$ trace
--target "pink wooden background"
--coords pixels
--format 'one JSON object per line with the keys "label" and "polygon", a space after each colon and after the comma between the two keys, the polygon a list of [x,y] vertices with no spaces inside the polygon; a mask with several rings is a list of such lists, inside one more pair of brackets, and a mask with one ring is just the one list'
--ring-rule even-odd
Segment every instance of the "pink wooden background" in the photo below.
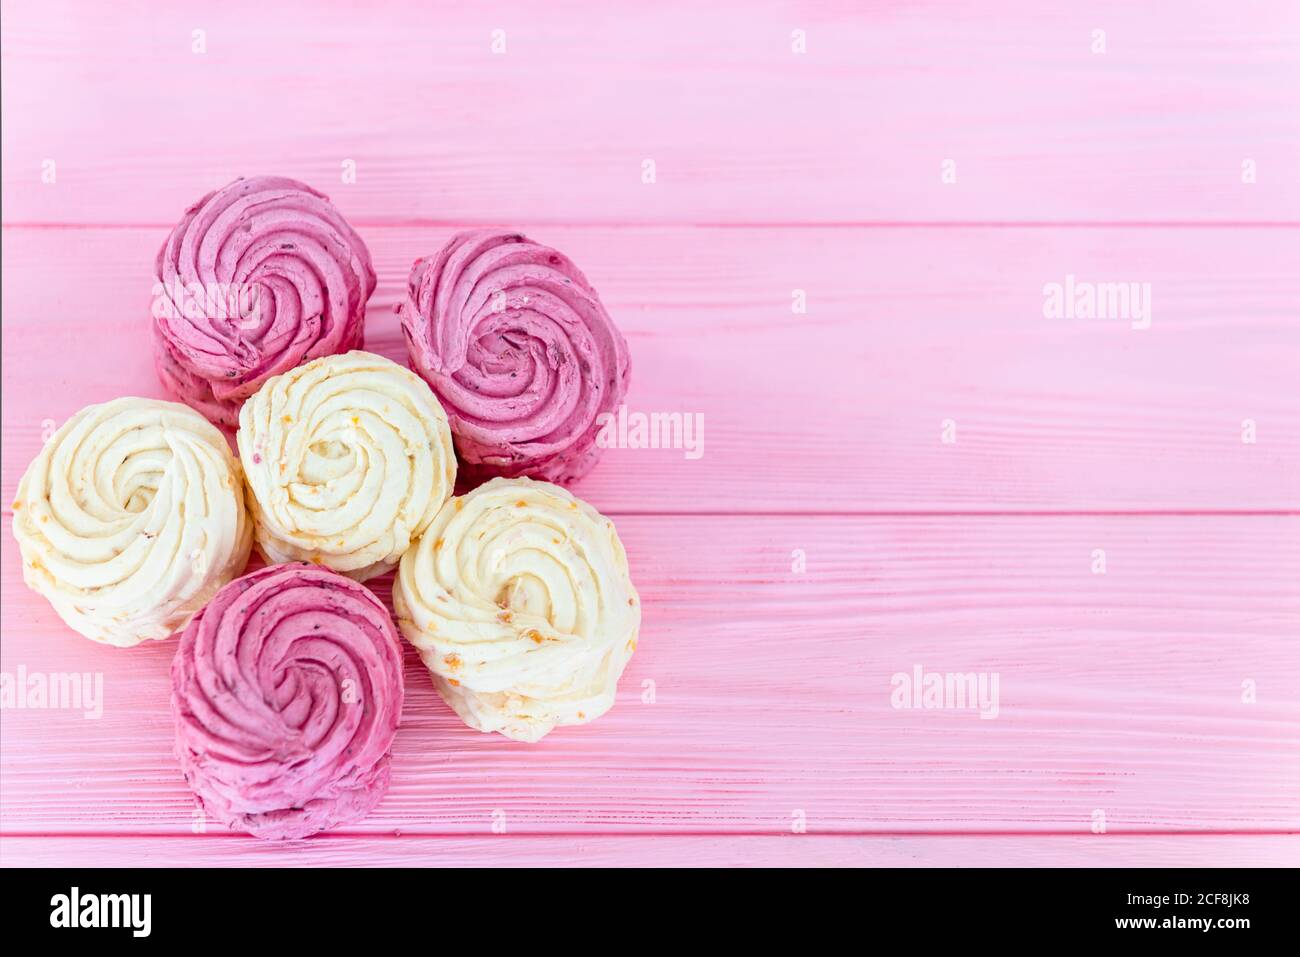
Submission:
{"label": "pink wooden background", "polygon": [[[1287,0],[1042,3],[415,3],[105,3],[3,0],[3,670],[103,672],[104,718],[67,711],[4,711],[0,752],[0,859],[6,864],[1300,864],[1300,5]],[[328,192],[370,244],[381,281],[369,313],[369,348],[402,358],[393,311],[411,261],[468,223],[511,224],[572,254],[596,284],[633,348],[632,410],[703,412],[706,454],[615,449],[575,490],[618,522],[645,605],[642,640],[609,716],[530,747],[470,732],[441,704],[413,653],[390,794],[366,821],[295,845],[268,846],[214,826],[192,833],[192,802],[171,754],[167,643],[121,652],[76,637],[22,584],[9,503],[46,423],[120,394],[159,395],[145,333],[153,254],[186,203],[237,174],[295,175]],[[891,709],[890,675],[913,668],[1000,673],[1001,715]],[[1065,278],[1152,283],[1153,325],[1044,319],[1042,286]],[[792,290],[806,290],[807,314],[791,314]],[[1241,442],[1242,420],[1256,420],[1257,442]],[[791,52],[794,29],[806,30],[807,53]],[[956,444],[941,442],[942,420],[956,422]],[[641,182],[642,160],[655,160],[657,182]]]}

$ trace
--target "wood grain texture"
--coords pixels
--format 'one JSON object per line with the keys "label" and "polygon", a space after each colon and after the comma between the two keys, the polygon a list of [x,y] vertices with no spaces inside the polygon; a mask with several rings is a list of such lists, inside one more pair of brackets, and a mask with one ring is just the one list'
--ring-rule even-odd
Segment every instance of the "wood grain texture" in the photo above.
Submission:
{"label": "wood grain texture", "polygon": [[0,845],[0,866],[259,867],[764,867],[1285,867],[1300,858],[1300,836],[1197,835],[1128,837],[1116,835],[1054,837],[954,836],[867,837],[806,834],[734,837],[707,836],[643,838],[618,836],[506,835],[483,837],[354,836],[329,834],[289,845],[268,845],[231,836],[225,839],[148,838],[90,835],[55,838],[7,837]]}
{"label": "wood grain texture", "polygon": [[[0,735],[0,865],[1086,865],[1300,865],[1300,277],[1300,6],[1284,0],[960,4],[832,3],[493,4],[172,2],[0,1],[3,256],[0,669],[103,673],[103,718],[68,710],[5,710]],[[468,731],[442,703],[408,648],[408,696],[389,795],[364,822],[304,843],[266,846],[207,822],[201,834],[172,753],[167,643],[120,652],[79,639],[22,583],[9,503],[44,434],[85,404],[128,394],[160,396],[146,337],[154,252],[187,203],[240,174],[294,175],[330,193],[372,249],[380,281],[366,324],[370,349],[403,359],[394,310],[411,263],[467,224],[509,224],[572,255],[596,285],[632,347],[631,411],[702,413],[705,451],[612,449],[575,491],[618,520],[645,608],[642,639],[611,714],[528,747]],[[914,668],[999,674],[999,717],[891,707],[891,676]],[[1043,318],[1044,287],[1066,279],[1152,284],[1152,324]],[[791,52],[794,29],[806,30],[807,54]]]}
{"label": "wood grain texture", "polygon": [[[171,223],[196,193],[239,176],[275,170],[336,191],[344,159],[358,163],[352,211],[362,225],[411,221],[569,222],[1151,221],[1299,221],[1300,8],[1289,2],[1091,2],[1086,9],[1024,0],[954,4],[758,2],[702,5],[681,0],[645,5],[505,0],[487,5],[397,2],[367,7],[351,3],[83,2],[6,3],[4,112],[25,122],[4,142],[4,223]],[[41,183],[41,163],[57,162],[57,185]],[[1242,162],[1255,161],[1258,182],[1242,184]],[[656,162],[655,185],[641,183],[643,160]],[[941,163],[956,162],[956,183],[941,183]],[[807,54],[791,52],[795,29],[805,30]],[[191,53],[195,29],[205,30],[206,53]],[[505,31],[505,54],[492,54],[493,30]],[[1106,53],[1090,52],[1097,28],[1106,32]]]}
{"label": "wood grain texture", "polygon": [[[1300,830],[1300,665],[1292,642],[1300,627],[1300,519],[1287,517],[863,518],[654,516],[618,521],[645,607],[642,638],[613,711],[591,726],[558,731],[533,748],[466,730],[433,692],[423,668],[408,648],[406,708],[394,751],[394,784],[379,809],[348,831],[487,835],[500,812],[514,833],[759,833],[788,831],[797,810],[818,833],[1018,831],[1086,834],[1100,809],[1109,832]],[[188,833],[194,807],[173,760],[167,674],[172,647],[158,643],[121,653],[70,635],[38,598],[10,585],[4,594],[5,622],[4,670],[105,672],[104,718],[86,721],[79,712],[17,711],[5,715],[3,829],[15,833]],[[966,711],[900,710],[891,706],[891,677],[919,665],[932,672],[999,672],[999,714],[991,721]],[[1106,549],[1107,575],[1090,572],[1092,548]],[[806,572],[792,570],[793,550],[805,552]],[[1258,686],[1254,704],[1242,701],[1246,679]],[[6,542],[6,568],[18,561]],[[386,578],[375,589],[388,600]]]}
{"label": "wood grain texture", "polygon": [[[552,227],[534,233],[581,262],[629,339],[633,360],[629,410],[703,415],[703,456],[691,461],[682,450],[613,449],[576,491],[610,514],[641,512],[1201,510],[1294,511],[1300,508],[1300,308],[1300,230],[774,229],[621,229]],[[23,360],[4,364],[4,489],[13,489],[48,422],[61,422],[83,404],[130,392],[163,397],[146,340],[153,256],[167,231],[159,229],[4,230],[6,341],[19,344]],[[394,312],[413,259],[436,249],[454,231],[450,228],[365,228],[380,278],[367,323],[367,347],[405,363],[405,351]],[[1064,282],[1068,273],[1087,280],[1151,282],[1152,324],[1143,331],[1124,321],[1043,318],[1044,283]],[[808,314],[791,314],[793,288],[807,291]],[[1257,443],[1242,444],[1242,421],[1256,421]],[[88,340],[96,349],[79,362],[63,359]],[[942,422],[955,422],[956,444],[942,442]]]}

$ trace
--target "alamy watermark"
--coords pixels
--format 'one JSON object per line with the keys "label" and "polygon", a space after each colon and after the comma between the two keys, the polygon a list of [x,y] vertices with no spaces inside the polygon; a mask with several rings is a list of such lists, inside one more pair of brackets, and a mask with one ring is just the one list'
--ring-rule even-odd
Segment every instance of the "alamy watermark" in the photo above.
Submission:
{"label": "alamy watermark", "polygon": [[1089,319],[1129,321],[1133,329],[1144,330],[1150,327],[1152,318],[1151,282],[1100,282],[1080,281],[1072,274],[1067,274],[1064,283],[1048,282],[1042,288],[1044,298],[1043,315],[1049,319]]}
{"label": "alamy watermark", "polygon": [[218,283],[182,282],[178,279],[168,283],[156,281],[152,289],[152,314],[155,319],[182,318],[190,320],[213,319],[237,322],[242,329],[252,328],[258,320],[260,298],[262,294],[262,284],[240,282]]}
{"label": "alamy watermark", "polygon": [[151,894],[145,893],[83,893],[79,887],[73,885],[68,894],[56,894],[50,898],[51,911],[49,921],[51,927],[68,929],[85,928],[128,928],[136,938],[148,937],[151,932]]}
{"label": "alamy watermark", "polygon": [[28,672],[24,665],[19,665],[14,673],[0,671],[0,710],[79,710],[87,720],[99,720],[103,714],[103,673],[60,673]]}
{"label": "alamy watermark", "polygon": [[704,413],[674,412],[629,412],[626,405],[620,405],[616,413],[602,412],[595,418],[600,430],[595,438],[598,448],[640,449],[682,449],[687,460],[699,460],[704,453]]}
{"label": "alamy watermark", "polygon": [[920,664],[915,664],[911,672],[897,672],[891,678],[890,704],[894,709],[940,710],[976,710],[981,719],[996,719],[999,713],[1000,672],[926,672]]}

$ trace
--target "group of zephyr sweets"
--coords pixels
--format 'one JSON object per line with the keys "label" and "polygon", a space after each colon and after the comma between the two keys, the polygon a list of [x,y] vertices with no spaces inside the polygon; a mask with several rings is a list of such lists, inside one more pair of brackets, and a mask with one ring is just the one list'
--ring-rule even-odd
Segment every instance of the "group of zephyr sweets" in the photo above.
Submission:
{"label": "group of zephyr sweets", "polygon": [[[190,206],[157,255],[152,333],[157,374],[185,404],[129,396],[84,408],[60,427],[24,473],[13,508],[25,579],[77,633],[120,648],[180,634],[170,677],[178,761],[203,810],[228,826],[270,839],[298,838],[363,817],[389,786],[391,748],[404,701],[400,633],[419,651],[441,696],[470,728],[536,742],[558,725],[583,724],[607,712],[637,641],[641,607],[614,524],[556,483],[577,479],[596,463],[597,416],[616,409],[627,391],[628,347],[584,275],[565,255],[516,233],[488,230],[458,233],[438,253],[416,261],[399,313],[413,371],[363,349],[366,305],[377,283],[367,247],[325,196],[290,178],[239,179]],[[392,614],[362,581],[396,568]],[[484,483],[455,497],[459,453],[462,473]],[[243,575],[254,541],[269,565]],[[220,426],[236,431],[237,458]]]}

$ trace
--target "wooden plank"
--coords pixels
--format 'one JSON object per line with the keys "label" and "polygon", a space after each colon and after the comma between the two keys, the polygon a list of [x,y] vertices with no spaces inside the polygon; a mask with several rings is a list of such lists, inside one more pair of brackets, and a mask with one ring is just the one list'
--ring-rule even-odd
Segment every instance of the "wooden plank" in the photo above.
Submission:
{"label": "wooden plank", "polygon": [[[275,172],[305,179],[333,195],[359,224],[476,221],[522,223],[590,222],[1173,221],[1300,221],[1299,84],[1300,6],[1275,0],[1221,4],[1103,0],[1081,11],[1067,5],[1010,0],[991,12],[981,5],[698,3],[676,0],[633,8],[504,0],[487,8],[405,1],[364,12],[351,3],[91,4],[54,0],[36,4],[5,1],[3,108],[10,124],[3,148],[4,223],[170,224],[197,196],[240,175]],[[793,53],[793,30],[805,31],[807,53]],[[1105,53],[1093,53],[1094,30],[1105,30]],[[956,182],[940,179],[945,160],[955,161]],[[656,163],[654,184],[641,182],[646,159]],[[1254,162],[1256,183],[1241,182],[1245,161]],[[347,160],[356,162],[356,183],[342,182]],[[41,181],[46,160],[56,163],[53,185]],[[504,53],[493,54],[494,30],[504,30]],[[204,53],[193,53],[195,30],[203,30]]]}
{"label": "wooden plank", "polygon": [[1258,836],[1231,835],[1126,837],[1113,834],[1083,837],[1005,836],[963,837],[908,836],[904,837],[800,835],[663,837],[514,835],[507,834],[482,837],[358,836],[323,835],[295,844],[272,844],[236,837],[216,841],[197,837],[147,838],[124,836],[0,837],[0,860],[5,866],[75,867],[266,867],[830,867],[1294,867],[1300,860],[1300,835]]}
{"label": "wooden plank", "polygon": [[[704,423],[702,456],[691,460],[682,449],[613,449],[576,491],[607,512],[1190,511],[1295,511],[1300,505],[1300,393],[1299,230],[775,229],[771,230],[555,228],[535,234],[574,256],[592,279],[630,340],[633,368],[628,403],[631,412],[700,414]],[[14,489],[44,430],[86,403],[129,393],[160,395],[146,336],[151,264],[165,229],[58,230],[5,229],[4,489]],[[412,259],[437,248],[454,229],[366,228],[381,282],[368,315],[367,347],[404,362],[404,349],[394,312]],[[1068,275],[1087,281],[1151,283],[1151,327],[1135,330],[1131,321],[1044,318],[1044,284],[1065,282]],[[807,293],[807,314],[791,314],[796,288]],[[1256,443],[1242,443],[1245,419],[1256,422]],[[944,420],[953,421],[955,444],[944,443]]]}
{"label": "wooden plank", "polygon": [[[1293,865],[1300,862],[1300,660],[1300,440],[1293,427],[1300,409],[1300,177],[1300,5],[1266,0],[1221,5],[1105,0],[1081,11],[1024,0],[981,6],[664,2],[638,9],[516,0],[452,8],[399,0],[374,13],[344,2],[274,4],[0,2],[4,354],[3,509],[46,430],[83,405],[126,393],[158,395],[144,331],[155,248],[188,202],[237,175],[274,170],[327,190],[370,242],[382,280],[368,317],[371,348],[402,358],[393,310],[411,260],[468,223],[514,224],[570,253],[591,277],[632,342],[632,411],[702,413],[706,453],[614,449],[576,491],[619,520],[646,607],[646,633],[612,714],[529,749],[469,733],[436,698],[413,654],[391,794],[362,826],[296,847],[267,847],[212,826],[200,836],[172,756],[165,643],[122,653],[79,640],[22,584],[13,538],[0,535],[0,668],[103,674],[105,714],[6,709],[0,758],[0,864],[878,864]],[[999,673],[999,717],[890,707],[890,677],[919,665],[928,671]],[[1152,283],[1153,324],[1044,319],[1043,286],[1065,280]],[[793,29],[806,30],[807,54],[791,52]],[[1107,575],[1093,575],[1094,549],[1106,550]],[[807,292],[807,314],[791,313],[794,290]]]}
{"label": "wooden plank", "polygon": [[[1038,832],[1087,835],[1100,818],[1110,835],[1179,832],[1293,832],[1300,828],[1300,657],[1300,536],[1296,517],[844,517],[654,516],[618,520],[646,613],[640,643],[612,712],[590,726],[557,732],[533,747],[467,731],[436,696],[414,653],[407,654],[407,704],[395,746],[393,787],[377,810],[349,833],[486,836],[500,818],[511,833],[741,834],[787,832],[800,812],[810,833]],[[160,642],[122,652],[93,645],[67,631],[44,604],[5,574],[1,662],[8,673],[103,672],[103,717],[92,722],[73,710],[6,711],[0,826],[6,834],[190,834],[193,806],[173,759],[167,676],[172,646]],[[998,715],[986,721],[971,709],[902,709],[891,701],[893,675],[927,671],[999,674]],[[17,568],[16,548],[4,538],[3,568]],[[1107,574],[1090,571],[1098,548],[1106,550]]]}

